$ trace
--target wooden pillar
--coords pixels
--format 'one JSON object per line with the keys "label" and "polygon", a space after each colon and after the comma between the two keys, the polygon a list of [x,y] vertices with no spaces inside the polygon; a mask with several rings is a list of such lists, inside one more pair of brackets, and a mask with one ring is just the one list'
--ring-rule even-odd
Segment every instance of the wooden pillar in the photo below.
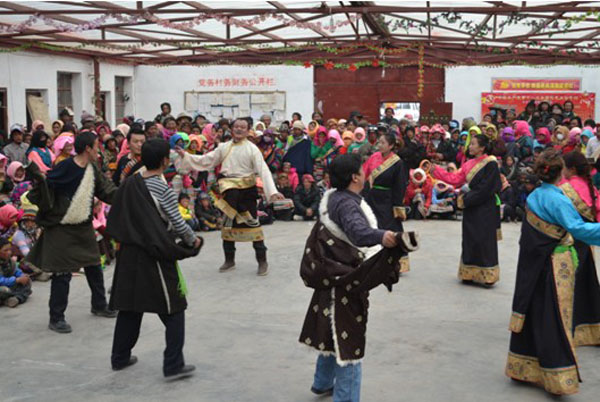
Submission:
{"label": "wooden pillar", "polygon": [[[100,89],[100,68],[98,58],[94,56],[93,60],[94,80],[94,103],[95,115],[97,116],[102,114],[101,96]],[[102,118],[106,119],[106,116],[102,116]]]}

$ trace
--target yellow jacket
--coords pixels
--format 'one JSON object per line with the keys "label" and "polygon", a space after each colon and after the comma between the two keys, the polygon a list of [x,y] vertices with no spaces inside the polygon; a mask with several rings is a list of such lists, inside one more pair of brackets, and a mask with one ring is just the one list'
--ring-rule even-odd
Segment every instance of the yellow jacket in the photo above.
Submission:
{"label": "yellow jacket", "polygon": [[178,208],[180,213],[182,217],[185,221],[193,219],[193,217],[190,209],[185,207],[180,204],[178,204]]}

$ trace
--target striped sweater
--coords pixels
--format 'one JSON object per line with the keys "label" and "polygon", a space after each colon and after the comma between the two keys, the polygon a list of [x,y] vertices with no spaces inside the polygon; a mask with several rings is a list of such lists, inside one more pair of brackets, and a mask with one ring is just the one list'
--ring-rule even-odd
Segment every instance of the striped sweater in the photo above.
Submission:
{"label": "striped sweater", "polygon": [[160,206],[160,210],[162,216],[167,218],[169,223],[169,230],[171,230],[189,246],[193,246],[196,237],[192,229],[186,224],[181,215],[178,208],[178,201],[177,196],[173,190],[158,176],[153,176],[144,179],[146,185],[150,193]]}

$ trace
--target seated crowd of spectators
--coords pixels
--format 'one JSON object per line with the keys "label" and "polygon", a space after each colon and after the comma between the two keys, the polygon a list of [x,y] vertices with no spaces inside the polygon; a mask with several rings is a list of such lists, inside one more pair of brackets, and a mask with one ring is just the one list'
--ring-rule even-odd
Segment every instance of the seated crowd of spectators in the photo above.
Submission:
{"label": "seated crowd of spectators", "polygon": [[[330,186],[327,168],[336,157],[348,153],[358,154],[365,162],[376,150],[379,137],[384,133],[394,132],[398,141],[397,153],[402,159],[408,172],[404,201],[410,219],[457,218],[456,195],[459,190],[430,176],[427,164],[436,163],[451,171],[457,170],[469,156],[467,151],[470,138],[478,133],[488,136],[492,144],[492,155],[497,156],[502,176],[502,189],[499,195],[503,219],[507,221],[522,220],[527,197],[538,184],[531,168],[536,156],[546,148],[552,147],[564,153],[575,151],[582,152],[594,166],[600,153],[600,133],[593,119],[581,120],[576,114],[570,101],[562,105],[531,101],[520,115],[511,110],[494,109],[478,123],[473,118],[445,121],[430,125],[418,124],[408,117],[396,120],[393,109],[387,109],[381,121],[371,125],[358,111],[345,118],[325,118],[316,111],[306,125],[299,113],[293,113],[290,120],[274,125],[271,116],[265,114],[256,123],[250,118],[251,128],[249,138],[260,150],[275,179],[278,191],[286,198],[269,205],[258,181],[259,194],[257,205],[261,224],[269,224],[276,220],[312,220],[317,218],[321,197]],[[141,146],[148,138],[161,137],[169,141],[172,149],[172,164],[165,173],[165,179],[179,196],[179,212],[194,231],[220,230],[223,221],[222,214],[213,204],[219,196],[218,187],[219,168],[205,172],[183,173],[177,168],[175,147],[180,147],[193,154],[205,154],[231,139],[231,121],[225,118],[212,123],[199,113],[192,117],[184,112],[172,117],[170,104],[163,103],[159,114],[151,121],[128,116],[113,129],[100,117],[84,112],[77,126],[72,111],[64,109],[50,127],[36,119],[28,128],[13,123],[7,138],[1,136],[0,174],[0,303],[12,307],[26,301],[31,292],[31,280],[48,280],[50,275],[23,260],[39,236],[35,220],[38,209],[25,198],[32,184],[25,168],[30,163],[35,163],[44,173],[74,154],[74,137],[85,131],[92,131],[102,144],[97,165],[117,186],[141,166]],[[114,245],[104,232],[109,207],[96,199],[93,211],[93,222],[104,263],[108,264],[115,258]],[[595,173],[594,184],[600,187],[600,175]]]}

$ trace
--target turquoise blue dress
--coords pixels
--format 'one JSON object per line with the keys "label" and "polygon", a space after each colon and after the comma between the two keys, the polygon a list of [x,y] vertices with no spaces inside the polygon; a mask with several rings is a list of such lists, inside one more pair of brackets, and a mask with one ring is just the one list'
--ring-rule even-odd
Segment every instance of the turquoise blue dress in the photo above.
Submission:
{"label": "turquoise blue dress", "polygon": [[547,392],[557,395],[573,394],[578,392],[580,379],[573,333],[576,272],[579,263],[574,245],[576,239],[590,245],[600,245],[600,223],[592,223],[584,221],[569,199],[558,186],[544,183],[527,197],[527,212],[521,230],[520,247],[516,282],[509,328],[511,332],[510,344],[505,374],[515,380],[541,385]]}
{"label": "turquoise blue dress", "polygon": [[571,201],[563,192],[560,188],[554,185],[546,183],[542,183],[542,185],[531,193],[527,199],[527,208],[541,219],[549,223],[560,226],[568,231],[574,238],[590,245],[600,246],[600,224],[585,222],[573,205]]}

